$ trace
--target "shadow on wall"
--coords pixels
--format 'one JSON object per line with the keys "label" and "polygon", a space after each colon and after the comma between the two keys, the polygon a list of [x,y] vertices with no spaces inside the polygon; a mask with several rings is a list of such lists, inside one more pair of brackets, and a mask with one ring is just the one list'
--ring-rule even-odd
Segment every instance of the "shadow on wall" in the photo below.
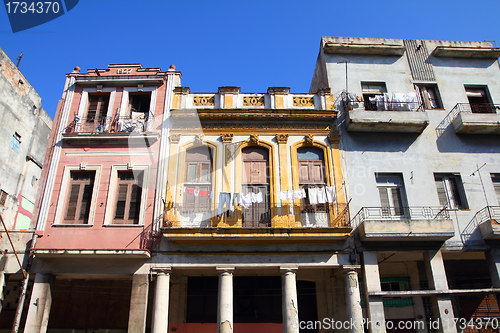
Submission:
{"label": "shadow on wall", "polygon": [[415,142],[419,135],[418,133],[381,133],[373,132],[369,133],[357,132],[352,134],[348,132],[342,133],[349,139],[344,141],[344,151],[361,151],[384,152],[404,152],[408,150],[411,145]]}
{"label": "shadow on wall", "polygon": [[500,136],[496,135],[471,135],[463,134],[457,135],[454,130],[452,124],[446,128],[446,129],[438,138],[436,142],[437,144],[438,151],[444,153],[500,153],[500,145],[492,145],[493,142],[500,142]]}
{"label": "shadow on wall", "polygon": [[429,59],[433,66],[446,67],[457,67],[462,68],[466,67],[471,68],[487,68],[493,65],[493,63],[497,61],[496,59],[483,59],[461,58],[439,58],[431,56]]}
{"label": "shadow on wall", "polygon": [[337,56],[330,55],[326,54],[326,62],[329,63],[336,64],[340,62],[345,62],[347,58],[350,63],[361,64],[372,65],[370,64],[383,65],[391,65],[398,61],[402,56],[389,56],[385,55],[383,56],[365,55],[367,56],[361,55],[352,55],[348,54]]}

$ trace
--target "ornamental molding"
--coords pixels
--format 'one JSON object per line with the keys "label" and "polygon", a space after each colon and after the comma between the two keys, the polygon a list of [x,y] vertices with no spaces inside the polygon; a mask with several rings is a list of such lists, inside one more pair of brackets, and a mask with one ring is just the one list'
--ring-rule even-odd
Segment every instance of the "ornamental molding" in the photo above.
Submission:
{"label": "ornamental molding", "polygon": [[180,140],[181,135],[179,134],[174,134],[170,135],[170,142],[174,144],[178,144]]}
{"label": "ornamental molding", "polygon": [[214,106],[215,104],[215,95],[211,95],[213,96],[193,96],[193,105],[196,106]]}
{"label": "ornamental molding", "polygon": [[293,97],[293,106],[298,107],[314,107],[314,97]]}
{"label": "ornamental molding", "polygon": [[233,139],[233,134],[229,133],[224,133],[226,134],[221,134],[220,136],[223,143],[231,143]]}
{"label": "ornamental molding", "polygon": [[276,134],[275,136],[278,143],[281,144],[286,144],[289,136],[288,134]]}

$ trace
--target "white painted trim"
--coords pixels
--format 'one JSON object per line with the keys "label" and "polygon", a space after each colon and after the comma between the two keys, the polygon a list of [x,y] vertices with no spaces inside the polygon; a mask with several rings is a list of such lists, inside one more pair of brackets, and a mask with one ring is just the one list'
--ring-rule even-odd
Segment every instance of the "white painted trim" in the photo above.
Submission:
{"label": "white painted trim", "polygon": [[[70,181],[70,175],[71,171],[76,171],[80,170],[80,165],[65,165],[62,178],[60,190],[58,196],[59,196],[57,205],[55,218],[54,221],[54,225],[68,225],[68,223],[64,223],[63,217],[64,213],[65,204],[67,201],[68,189],[68,185]],[[100,180],[101,172],[101,165],[87,165],[85,170],[95,171],[94,183],[91,202],[89,218],[88,223],[83,225],[93,225],[95,215],[95,211]],[[74,226],[79,226],[83,224],[77,224]]]}
{"label": "white painted trim", "polygon": [[[106,203],[105,215],[105,219],[103,224],[106,226],[112,225],[113,215],[115,207],[115,202],[117,181],[117,177],[118,171],[125,170],[131,170],[125,165],[113,165],[111,169],[110,179],[109,180],[108,195]],[[125,224],[122,226],[143,226],[145,222],[145,217],[146,203],[148,192],[149,170],[149,165],[133,165],[132,168],[133,171],[143,171],[142,188],[140,209],[139,218],[138,224]]]}
{"label": "white painted trim", "polygon": [[55,145],[52,157],[49,165],[49,169],[43,193],[39,216],[37,222],[36,230],[44,230],[46,225],[51,198],[54,185],[55,176],[58,166],[61,152],[62,136],[65,126],[67,123],[70,110],[74,95],[75,83],[75,77],[71,76],[67,81],[67,86],[68,88],[62,113],[61,119],[59,124],[54,124],[58,131],[55,141]]}

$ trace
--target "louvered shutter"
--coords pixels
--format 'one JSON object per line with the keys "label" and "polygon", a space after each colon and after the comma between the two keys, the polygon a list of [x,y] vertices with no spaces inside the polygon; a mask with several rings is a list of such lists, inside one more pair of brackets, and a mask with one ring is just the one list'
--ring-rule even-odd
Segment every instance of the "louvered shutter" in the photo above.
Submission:
{"label": "louvered shutter", "polygon": [[435,179],[436,187],[438,195],[440,205],[445,206],[449,206],[444,181],[442,177],[436,177]]}

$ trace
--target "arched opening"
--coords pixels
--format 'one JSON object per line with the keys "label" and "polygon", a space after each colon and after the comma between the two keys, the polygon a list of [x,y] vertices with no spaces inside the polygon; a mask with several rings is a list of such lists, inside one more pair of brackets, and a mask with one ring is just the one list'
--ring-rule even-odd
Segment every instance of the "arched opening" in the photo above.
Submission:
{"label": "arched opening", "polygon": [[269,162],[269,150],[263,147],[255,146],[249,146],[242,149],[242,160],[243,164],[242,173],[242,195],[248,197],[248,195],[258,197],[248,208],[243,208],[242,217],[242,223],[243,227],[269,227],[271,222],[270,205],[270,185]]}

